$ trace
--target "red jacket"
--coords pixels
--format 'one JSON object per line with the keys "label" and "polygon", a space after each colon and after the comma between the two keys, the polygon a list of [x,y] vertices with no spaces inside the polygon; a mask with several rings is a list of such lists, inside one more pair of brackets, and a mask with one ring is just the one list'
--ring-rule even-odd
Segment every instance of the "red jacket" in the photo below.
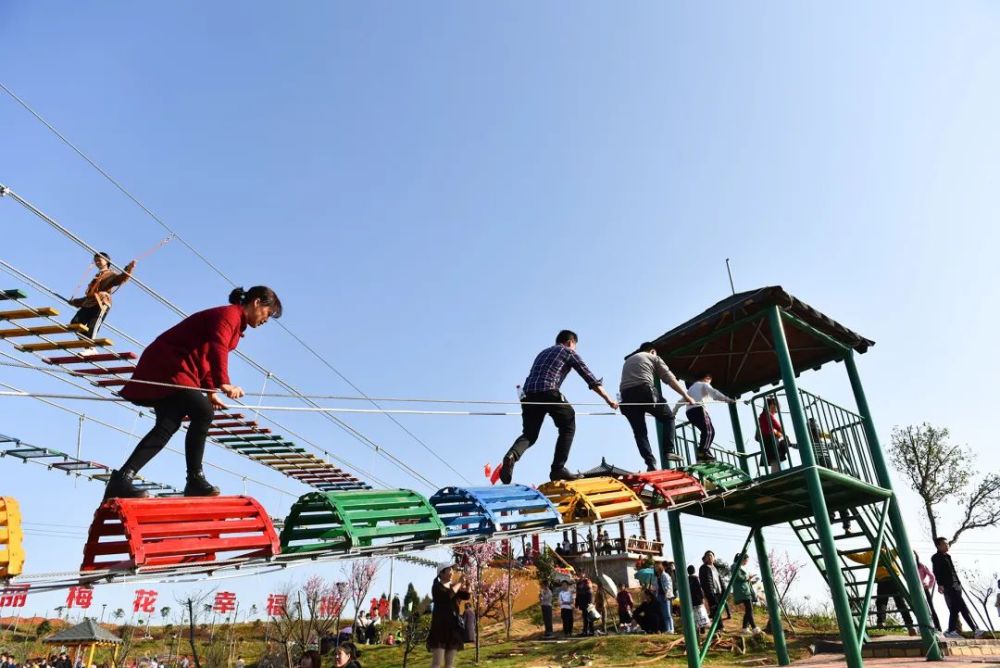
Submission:
{"label": "red jacket", "polygon": [[[230,305],[209,309],[193,314],[159,336],[142,353],[132,379],[152,381],[203,389],[214,389],[230,383],[228,372],[228,353],[236,348],[247,325],[242,306]],[[175,388],[137,383],[127,383],[119,394],[133,403],[143,404],[161,399],[177,392]]]}

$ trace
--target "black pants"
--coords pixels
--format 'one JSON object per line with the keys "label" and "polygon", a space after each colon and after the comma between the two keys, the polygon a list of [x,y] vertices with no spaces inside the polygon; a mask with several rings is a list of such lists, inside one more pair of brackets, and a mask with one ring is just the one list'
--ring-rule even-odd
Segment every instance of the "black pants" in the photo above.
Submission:
{"label": "black pants", "polygon": [[933,589],[924,589],[928,606],[932,615],[934,626],[937,631],[941,631],[941,625],[934,606],[933,599]]}
{"label": "black pants", "polygon": [[574,613],[572,608],[561,608],[561,614],[564,636],[568,637],[572,635],[574,622]]}
{"label": "black pants", "polygon": [[757,627],[753,614],[753,606],[752,602],[748,600],[743,602],[744,608],[743,624],[742,628],[746,629],[748,628],[753,629]]}
{"label": "black pants", "polygon": [[946,604],[949,610],[949,615],[948,632],[955,632],[957,629],[959,614],[961,614],[970,630],[978,628],[973,620],[960,590],[949,587],[944,587],[944,596]]}
{"label": "black pants", "polygon": [[541,606],[542,616],[545,635],[548,636],[552,635],[553,631],[553,620],[552,607],[550,606]]}
{"label": "black pants", "polygon": [[889,598],[892,597],[897,610],[901,616],[906,627],[909,629],[913,629],[913,621],[905,602],[900,594],[899,589],[895,581],[890,578],[877,582],[876,593],[876,626],[880,628],[884,626],[886,617],[887,605]]}
{"label": "black pants", "polygon": [[594,635],[594,621],[590,617],[586,609],[580,610],[582,622],[582,635],[586,636],[590,636]]}
{"label": "black pants", "polygon": [[[710,619],[714,619],[717,612],[720,607],[720,599],[721,594],[714,594],[713,592],[705,591],[705,600],[708,610]],[[724,623],[721,615],[718,627],[720,630],[724,628]]]}
{"label": "black pants", "polygon": [[87,331],[79,332],[77,334],[79,338],[87,338],[92,339],[96,337],[97,332],[110,310],[110,307],[102,311],[101,306],[89,306],[80,308],[71,320],[71,324],[81,324],[87,327]]}
{"label": "black pants", "polygon": [[652,415],[662,427],[666,452],[671,454],[675,452],[674,429],[675,425],[673,413],[664,401],[652,387],[644,386],[638,386],[623,389],[621,393],[621,404],[639,403],[651,405],[639,406],[621,405],[621,411],[628,421],[632,429],[640,454],[649,468],[658,469],[657,461],[651,450],[645,418],[647,414]]}
{"label": "black pants", "polygon": [[[507,452],[517,462],[523,455],[537,440],[545,417],[550,416],[559,430],[552,465],[553,471],[564,468],[567,462],[575,433],[575,411],[558,390],[526,394],[522,404],[522,433]],[[538,405],[531,402],[543,402],[557,405]]]}
{"label": "black pants", "polygon": [[170,438],[178,431],[185,416],[190,418],[185,441],[185,455],[188,474],[202,471],[202,462],[207,434],[214,415],[214,409],[204,392],[193,389],[185,389],[149,404],[155,414],[155,424],[152,430],[144,436],[122,468],[137,472],[165,447]]}
{"label": "black pants", "polygon": [[686,416],[689,422],[695,426],[700,432],[699,450],[706,453],[714,442],[715,432],[710,416],[704,408],[699,406],[699,407],[690,408],[686,410]]}

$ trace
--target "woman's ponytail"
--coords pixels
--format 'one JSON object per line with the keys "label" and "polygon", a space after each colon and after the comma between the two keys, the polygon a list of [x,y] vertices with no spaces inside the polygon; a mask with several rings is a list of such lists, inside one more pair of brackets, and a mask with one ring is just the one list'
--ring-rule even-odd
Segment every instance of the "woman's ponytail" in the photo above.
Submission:
{"label": "woman's ponytail", "polygon": [[244,305],[251,303],[255,300],[259,300],[262,305],[271,307],[271,318],[280,318],[282,311],[282,306],[280,300],[274,291],[268,287],[264,286],[255,286],[245,291],[242,287],[235,288],[229,295],[229,303],[235,305]]}

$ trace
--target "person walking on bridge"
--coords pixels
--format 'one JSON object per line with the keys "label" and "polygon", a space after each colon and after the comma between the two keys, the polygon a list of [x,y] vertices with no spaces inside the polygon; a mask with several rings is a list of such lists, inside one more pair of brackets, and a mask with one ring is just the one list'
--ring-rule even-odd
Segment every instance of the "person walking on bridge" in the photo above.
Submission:
{"label": "person walking on bridge", "polygon": [[145,349],[130,380],[119,394],[136,405],[152,408],[155,415],[155,426],[139,442],[127,461],[109,477],[104,498],[139,498],[147,496],[145,490],[135,487],[134,478],[139,470],[164,448],[170,439],[180,428],[184,417],[190,418],[185,439],[187,483],[184,489],[184,496],[216,496],[220,491],[205,479],[202,464],[206,439],[215,411],[227,408],[215,392],[221,392],[233,400],[244,396],[243,389],[231,383],[228,372],[228,354],[235,350],[247,327],[255,328],[282,314],[281,303],[274,291],[264,286],[256,286],[247,291],[237,287],[229,296],[229,305],[209,309],[193,314],[159,336]]}
{"label": "person walking on bridge", "polygon": [[522,408],[523,431],[504,456],[499,479],[505,484],[511,484],[515,464],[537,440],[545,417],[551,416],[559,431],[550,473],[550,481],[577,479],[566,467],[575,432],[575,411],[559,390],[571,370],[575,370],[587,383],[588,387],[600,396],[615,411],[619,404],[607,394],[600,379],[593,374],[576,351],[578,336],[570,330],[561,330],[557,336],[555,345],[546,348],[537,355],[523,387]]}
{"label": "person walking on bridge", "polygon": [[663,429],[665,458],[674,461],[682,460],[675,451],[674,431],[675,427],[674,415],[655,384],[657,380],[663,381],[681,396],[685,402],[691,405],[697,403],[683,387],[662,359],[658,356],[653,343],[645,342],[640,346],[639,351],[626,358],[622,370],[620,385],[621,411],[630,424],[640,454],[644,460],[648,471],[654,471],[660,468],[650,446],[646,421],[646,414],[651,414]]}

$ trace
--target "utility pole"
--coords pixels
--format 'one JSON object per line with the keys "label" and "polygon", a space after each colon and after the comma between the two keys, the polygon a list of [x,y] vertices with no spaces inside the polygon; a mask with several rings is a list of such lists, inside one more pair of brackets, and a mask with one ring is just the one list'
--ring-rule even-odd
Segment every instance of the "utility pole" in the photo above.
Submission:
{"label": "utility pole", "polygon": [[729,280],[731,288],[732,294],[736,294],[730,263],[730,259],[726,257],[725,263],[726,261],[726,266]]}

